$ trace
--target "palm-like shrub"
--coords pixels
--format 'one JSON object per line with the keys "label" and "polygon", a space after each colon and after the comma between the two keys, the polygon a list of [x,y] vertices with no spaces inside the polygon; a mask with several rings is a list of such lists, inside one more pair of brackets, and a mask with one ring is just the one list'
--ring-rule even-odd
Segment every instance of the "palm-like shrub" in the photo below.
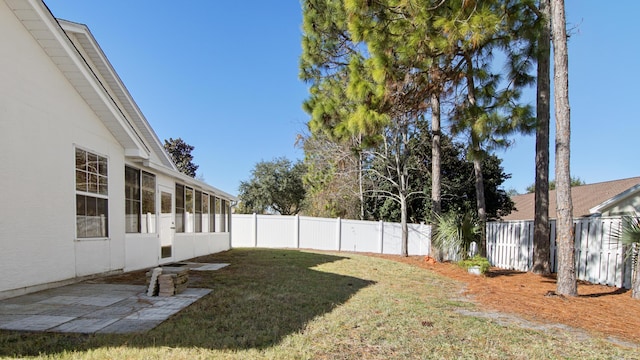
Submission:
{"label": "palm-like shrub", "polygon": [[628,246],[627,256],[631,256],[633,267],[635,270],[633,274],[632,287],[632,298],[636,299],[640,299],[640,267],[638,263],[638,248],[640,245],[640,218],[636,217],[626,216],[622,218],[621,230],[613,236],[619,239],[622,244]]}
{"label": "palm-like shrub", "polygon": [[432,239],[432,245],[442,254],[446,257],[452,260],[463,260],[470,257],[471,243],[479,241],[480,228],[474,214],[470,212],[459,213],[451,211],[442,215],[435,215],[435,230]]}

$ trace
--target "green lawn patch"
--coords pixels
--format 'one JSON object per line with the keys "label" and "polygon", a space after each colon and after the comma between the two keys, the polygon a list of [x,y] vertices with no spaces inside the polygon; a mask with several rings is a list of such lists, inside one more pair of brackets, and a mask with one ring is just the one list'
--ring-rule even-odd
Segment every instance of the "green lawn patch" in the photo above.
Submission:
{"label": "green lawn patch", "polygon": [[475,305],[461,298],[461,284],[409,265],[357,254],[265,249],[235,249],[230,251],[196,259],[202,262],[232,264],[220,270],[208,272],[192,272],[192,286],[211,288],[213,292],[145,334],[107,335],[86,335],[0,331],[0,356],[75,359],[195,358],[252,359],[259,358],[282,359],[388,359],[425,358],[450,359],[639,358],[639,350],[615,346],[605,339],[591,338],[587,340],[564,330],[536,331],[515,326],[503,326],[490,319],[460,314],[460,309],[474,311]]}

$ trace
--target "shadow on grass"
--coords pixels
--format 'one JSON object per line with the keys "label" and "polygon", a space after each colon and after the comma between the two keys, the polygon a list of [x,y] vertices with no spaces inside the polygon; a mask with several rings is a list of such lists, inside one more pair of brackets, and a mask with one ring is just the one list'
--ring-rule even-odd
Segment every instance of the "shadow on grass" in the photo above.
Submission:
{"label": "shadow on grass", "polygon": [[54,355],[66,351],[83,351],[96,348],[121,346],[143,348],[150,348],[162,346],[173,347],[238,350],[267,348],[276,345],[286,336],[304,331],[308,322],[331,311],[345,302],[360,290],[375,283],[371,281],[312,269],[314,266],[349,259],[345,257],[289,250],[253,249],[235,249],[230,251],[199,258],[195,262],[222,262],[232,264],[222,270],[194,274],[190,287],[213,288],[212,293],[193,304],[147,333],[118,335],[94,335],[16,332],[0,331],[0,356],[12,356],[16,357],[42,354]]}

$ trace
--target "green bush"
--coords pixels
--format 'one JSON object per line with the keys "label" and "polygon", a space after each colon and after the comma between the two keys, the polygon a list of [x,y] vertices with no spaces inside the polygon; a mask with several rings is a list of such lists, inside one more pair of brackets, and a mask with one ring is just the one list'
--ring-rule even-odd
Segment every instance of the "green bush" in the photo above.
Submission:
{"label": "green bush", "polygon": [[435,216],[435,225],[432,240],[433,246],[441,252],[457,255],[457,259],[468,259],[472,242],[478,243],[481,229],[474,214],[470,212],[458,213],[460,212],[451,211],[444,214]]}
{"label": "green bush", "polygon": [[486,273],[489,269],[491,265],[487,258],[485,258],[479,255],[477,255],[473,257],[473,258],[465,260],[459,261],[457,264],[463,268],[468,269],[471,267],[475,266],[479,266],[480,267],[480,271],[482,274]]}

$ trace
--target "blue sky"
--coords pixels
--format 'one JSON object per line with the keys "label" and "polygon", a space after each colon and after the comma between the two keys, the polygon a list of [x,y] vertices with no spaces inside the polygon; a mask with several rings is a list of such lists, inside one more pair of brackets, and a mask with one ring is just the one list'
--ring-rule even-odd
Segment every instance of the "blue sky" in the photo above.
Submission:
{"label": "blue sky", "polygon": [[[102,1],[74,0],[45,0],[54,16],[87,25],[160,139],[181,138],[195,147],[193,161],[201,167],[197,171],[208,183],[236,195],[239,182],[250,178],[250,173],[257,162],[283,156],[293,160],[303,158],[303,152],[295,147],[296,135],[303,132],[308,118],[301,105],[307,95],[307,86],[298,79],[302,14],[299,1],[224,1],[194,0],[181,2],[116,0]],[[622,0],[608,6],[596,1],[566,0],[568,26],[572,34],[569,45],[570,97],[572,128],[571,173],[588,183],[640,176],[640,157],[635,156],[640,138],[640,122],[634,108],[639,101],[638,94],[640,54],[636,37],[640,32],[640,1]],[[505,172],[513,175],[504,185],[505,189],[513,188],[521,192],[534,181],[535,136],[515,137],[515,144],[509,149],[495,153],[502,159]],[[535,106],[535,98],[524,99]],[[553,179],[553,154],[551,171]]]}

